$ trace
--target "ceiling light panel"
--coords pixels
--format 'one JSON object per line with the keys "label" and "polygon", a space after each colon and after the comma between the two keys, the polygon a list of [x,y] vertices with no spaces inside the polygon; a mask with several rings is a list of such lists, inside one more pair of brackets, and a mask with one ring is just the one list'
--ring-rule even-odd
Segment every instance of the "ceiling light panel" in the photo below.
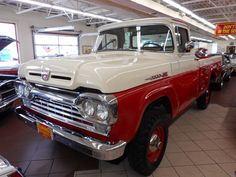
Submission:
{"label": "ceiling light panel", "polygon": [[13,0],[15,1],[28,4],[42,7],[43,8],[56,9],[54,10],[65,11],[71,13],[80,15],[93,18],[105,20],[115,22],[120,22],[123,21],[118,19],[102,16],[103,15],[98,15],[86,12],[81,12],[83,11],[68,8],[55,5],[53,5],[37,1],[29,0]]}
{"label": "ceiling light panel", "polygon": [[213,24],[209,22],[205,19],[197,15],[190,10],[184,7],[172,0],[161,0],[164,2],[168,4],[173,7],[178,9],[186,14],[199,21],[213,29],[215,29],[216,26]]}

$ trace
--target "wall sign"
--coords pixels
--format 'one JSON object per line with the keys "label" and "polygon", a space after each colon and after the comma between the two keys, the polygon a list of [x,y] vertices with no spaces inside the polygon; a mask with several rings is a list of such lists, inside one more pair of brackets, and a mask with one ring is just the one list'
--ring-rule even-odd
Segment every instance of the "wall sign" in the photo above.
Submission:
{"label": "wall sign", "polygon": [[236,22],[229,22],[225,23],[220,23],[216,24],[215,35],[218,36],[232,35],[236,35]]}

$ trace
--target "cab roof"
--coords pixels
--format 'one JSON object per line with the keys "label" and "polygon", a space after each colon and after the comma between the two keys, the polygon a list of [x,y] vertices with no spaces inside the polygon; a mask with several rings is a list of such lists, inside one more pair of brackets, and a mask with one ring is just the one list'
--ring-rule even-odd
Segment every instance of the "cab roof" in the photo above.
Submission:
{"label": "cab roof", "polygon": [[113,23],[105,25],[102,26],[98,28],[98,32],[115,28],[123,27],[134,26],[141,25],[139,26],[148,25],[160,24],[165,24],[167,25],[172,24],[176,24],[187,27],[190,26],[187,23],[181,20],[173,18],[163,17],[156,17],[152,18],[145,18],[132,20],[120,22]]}

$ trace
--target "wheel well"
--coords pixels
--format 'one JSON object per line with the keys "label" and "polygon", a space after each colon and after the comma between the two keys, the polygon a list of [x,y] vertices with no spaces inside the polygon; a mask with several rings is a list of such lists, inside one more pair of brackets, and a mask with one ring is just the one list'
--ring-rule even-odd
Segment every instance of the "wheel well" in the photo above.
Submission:
{"label": "wheel well", "polygon": [[155,109],[153,110],[158,109],[161,107],[164,108],[167,113],[171,115],[172,115],[172,108],[171,103],[168,97],[166,96],[164,96],[156,100],[150,104],[148,106],[145,111],[145,112]]}
{"label": "wheel well", "polygon": [[216,81],[216,74],[213,72],[211,75],[210,79],[211,83],[215,83]]}

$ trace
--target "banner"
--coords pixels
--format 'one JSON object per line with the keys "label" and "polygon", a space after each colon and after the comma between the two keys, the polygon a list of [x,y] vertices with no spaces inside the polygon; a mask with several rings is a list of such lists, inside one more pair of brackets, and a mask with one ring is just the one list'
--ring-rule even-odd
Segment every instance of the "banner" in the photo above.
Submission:
{"label": "banner", "polygon": [[216,24],[215,35],[218,36],[232,35],[236,35],[236,22],[228,22],[224,23],[220,23]]}

